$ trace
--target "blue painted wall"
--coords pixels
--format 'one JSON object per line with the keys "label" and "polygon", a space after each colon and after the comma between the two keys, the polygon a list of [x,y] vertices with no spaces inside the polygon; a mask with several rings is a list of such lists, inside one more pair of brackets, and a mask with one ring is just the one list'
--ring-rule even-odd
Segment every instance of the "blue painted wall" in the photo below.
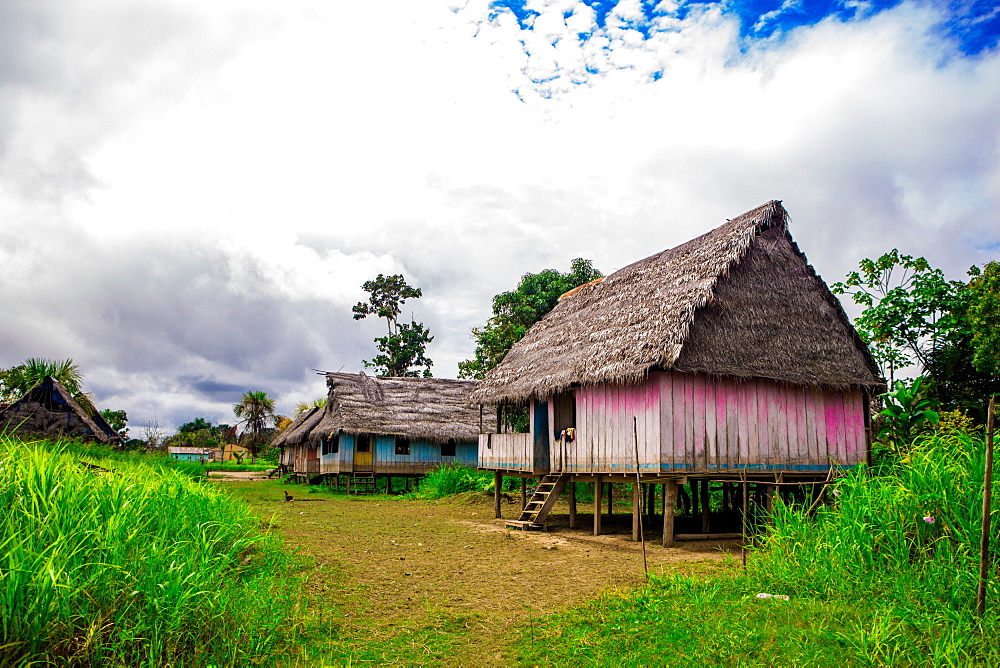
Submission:
{"label": "blue painted wall", "polygon": [[[396,436],[373,435],[374,453],[374,472],[378,474],[396,473],[403,474],[423,474],[443,464],[458,464],[476,467],[478,463],[478,442],[458,442],[455,447],[455,456],[442,456],[441,451],[441,444],[418,440],[411,440],[409,455],[395,455]],[[321,470],[325,473],[351,472],[353,468],[355,438],[354,434],[341,434],[338,453],[321,456]]]}

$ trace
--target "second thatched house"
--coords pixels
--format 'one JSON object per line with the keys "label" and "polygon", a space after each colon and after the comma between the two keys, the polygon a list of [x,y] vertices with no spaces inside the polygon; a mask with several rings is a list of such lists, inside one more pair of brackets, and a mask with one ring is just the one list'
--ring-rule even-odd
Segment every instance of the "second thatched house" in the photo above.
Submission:
{"label": "second thatched house", "polygon": [[19,400],[0,410],[0,433],[13,433],[41,437],[76,437],[111,444],[119,444],[124,440],[97,411],[89,415],[63,385],[51,377],[45,377],[43,381],[30,390]]}
{"label": "second thatched house", "polygon": [[476,385],[475,381],[412,377],[376,378],[360,373],[327,373],[328,397],[326,405],[303,413],[273,442],[287,453],[283,460],[300,480],[322,477],[349,485],[355,492],[373,484],[377,477],[418,477],[443,464],[477,465],[477,442],[483,420],[496,421],[492,409],[484,412],[469,405],[469,396]]}
{"label": "second thatched house", "polygon": [[[595,482],[599,506],[602,484],[614,480],[665,483],[664,498],[670,514],[679,483],[693,483],[692,496],[701,500],[708,528],[708,482],[767,481],[775,484],[828,477],[837,469],[867,461],[870,448],[868,407],[872,391],[882,385],[876,364],[841,307],[789,235],[787,211],[775,200],[748,212],[695,239],[632,264],[569,293],[517,343],[471,396],[475,404],[530,404],[530,430],[526,433],[482,433],[479,443],[479,466],[502,475],[550,477],[539,487],[557,492],[566,482]],[[539,524],[541,503],[534,503],[520,518],[525,525]],[[595,513],[595,533],[600,531],[600,515]],[[635,485],[635,504],[640,503],[640,489]]]}

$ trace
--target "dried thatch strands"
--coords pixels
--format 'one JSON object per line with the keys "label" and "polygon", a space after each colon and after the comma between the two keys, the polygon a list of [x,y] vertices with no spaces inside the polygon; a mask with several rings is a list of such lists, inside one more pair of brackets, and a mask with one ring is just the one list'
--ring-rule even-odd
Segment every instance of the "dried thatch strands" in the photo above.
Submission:
{"label": "dried thatch strands", "polygon": [[481,421],[495,421],[495,412],[483,412],[469,405],[469,396],[476,386],[476,381],[407,377],[375,378],[363,374],[339,373],[326,373],[329,391],[328,402],[317,424],[312,418],[304,420],[294,434],[289,436],[286,445],[299,441],[308,430],[308,440],[316,441],[335,432],[382,434],[443,443],[451,439],[461,442],[477,442]]}
{"label": "dried thatch strands", "polygon": [[74,436],[97,440],[103,443],[122,443],[122,438],[104,419],[100,414],[88,415],[63,385],[51,377],[46,377],[43,381],[30,390],[19,400],[0,411],[0,432],[14,433],[36,436]]}
{"label": "dried thatch strands", "polygon": [[302,413],[277,437],[273,440],[271,445],[275,447],[282,447],[299,445],[308,441],[309,432],[317,425],[322,418],[324,410],[323,407],[313,407]]}
{"label": "dried thatch strands", "polygon": [[796,245],[788,231],[788,214],[778,201],[770,201],[689,242],[626,266],[599,282],[588,284],[568,293],[549,314],[533,326],[472,394],[471,402],[486,404],[542,399],[575,385],[636,382],[655,369],[772,380],[837,389],[880,386],[877,366],[836,299]]}

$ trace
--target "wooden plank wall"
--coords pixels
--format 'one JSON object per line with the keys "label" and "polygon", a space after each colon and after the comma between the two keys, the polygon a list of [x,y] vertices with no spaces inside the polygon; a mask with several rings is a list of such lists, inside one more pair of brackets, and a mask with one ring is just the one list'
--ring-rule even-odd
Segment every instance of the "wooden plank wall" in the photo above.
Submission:
{"label": "wooden plank wall", "polygon": [[634,473],[636,469],[636,435],[638,443],[638,465],[641,472],[656,472],[660,470],[660,446],[661,418],[659,409],[661,388],[655,378],[651,377],[636,385],[605,384],[576,389],[577,440],[565,445],[565,457],[553,458],[553,464],[558,467],[560,461],[565,461],[565,473]]}
{"label": "wooden plank wall", "polygon": [[831,463],[847,467],[867,460],[864,424],[865,404],[860,390],[840,392],[789,385],[761,379],[741,380],[700,375],[659,372],[632,386],[608,384],[577,389],[577,441],[567,444],[553,443],[552,469],[573,473],[633,473],[636,467],[635,434],[638,438],[640,472],[677,471],[685,472],[759,470],[812,471],[826,470]]}
{"label": "wooden plank wall", "polygon": [[509,433],[495,434],[480,434],[478,448],[478,466],[484,469],[532,472],[534,455],[533,446],[533,439],[531,433]]}
{"label": "wooden plank wall", "polygon": [[860,389],[842,392],[789,385],[761,379],[741,380],[693,374],[653,374],[660,387],[661,449],[663,468],[696,471],[758,469],[795,471],[824,470],[832,463],[844,466],[866,462],[867,454],[864,425],[864,401]]}
{"label": "wooden plank wall", "polygon": [[457,442],[456,447],[456,456],[442,457],[440,444],[419,440],[410,441],[410,455],[395,455],[395,436],[374,436],[375,450],[374,472],[381,474],[423,474],[443,464],[461,464],[476,467],[477,463],[477,445],[472,442]]}

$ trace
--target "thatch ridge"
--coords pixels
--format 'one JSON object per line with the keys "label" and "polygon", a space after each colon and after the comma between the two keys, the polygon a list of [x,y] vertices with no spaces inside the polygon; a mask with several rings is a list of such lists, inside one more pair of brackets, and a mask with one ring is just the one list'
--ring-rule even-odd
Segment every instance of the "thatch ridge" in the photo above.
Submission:
{"label": "thatch ridge", "polygon": [[282,447],[298,445],[304,443],[308,440],[309,433],[319,422],[323,414],[323,408],[314,406],[298,415],[293,422],[272,441],[271,445],[274,447]]}
{"label": "thatch ridge", "polygon": [[[87,413],[59,381],[51,377],[47,376],[20,399],[0,411],[0,430],[19,431],[25,434],[82,436],[86,438],[93,438],[103,443],[121,443],[123,439],[98,412],[92,416]],[[59,403],[66,408],[55,408]],[[67,411],[70,417],[66,418]]]}
{"label": "thatch ridge", "polygon": [[[445,442],[450,439],[467,442],[477,440],[480,429],[480,410],[469,404],[469,396],[477,385],[477,381],[408,377],[375,378],[362,373],[327,372],[328,400],[322,418],[309,432],[308,440],[317,440],[337,431],[402,436],[434,442]],[[496,420],[494,411],[485,411],[482,418],[485,425]]]}
{"label": "thatch ridge", "polygon": [[[738,267],[761,236],[768,232],[788,246],[785,258],[796,266],[781,271],[798,275],[798,287],[807,286],[808,301],[824,313],[822,326],[807,328],[814,339],[836,332],[837,343],[831,347],[813,340],[785,346],[779,361],[762,370],[761,365],[741,364],[739,358],[721,360],[720,349],[740,347],[741,331],[716,331],[716,341],[684,369],[719,375],[756,376],[782,381],[831,387],[878,386],[877,367],[837,300],[814,271],[788,233],[788,214],[779,201],[770,201],[697,238],[634,263],[611,274],[601,282],[582,286],[533,326],[474,392],[471,401],[488,404],[545,397],[578,384],[637,382],[652,370],[681,370],[682,352],[692,343],[690,335],[693,326],[717,296],[717,286],[726,284],[731,271]],[[801,334],[800,323],[779,316],[780,303],[764,299],[737,302],[741,309],[767,302],[772,327],[787,330],[783,343]],[[813,347],[824,349],[824,364],[814,364],[805,351]],[[838,356],[848,359],[844,370],[835,362]],[[748,349],[743,357],[751,360],[757,353]],[[769,274],[758,283],[766,284]]]}

